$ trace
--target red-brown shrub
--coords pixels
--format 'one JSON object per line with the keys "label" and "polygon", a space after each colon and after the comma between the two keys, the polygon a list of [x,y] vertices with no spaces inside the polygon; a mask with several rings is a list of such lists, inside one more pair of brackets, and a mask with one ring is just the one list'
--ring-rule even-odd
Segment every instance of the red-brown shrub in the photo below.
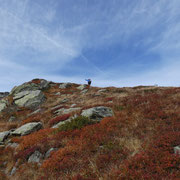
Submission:
{"label": "red-brown shrub", "polygon": [[29,117],[22,121],[21,125],[23,125],[27,123],[34,122],[40,122],[42,117],[42,114],[35,114],[37,115],[33,115]]}
{"label": "red-brown shrub", "polygon": [[111,101],[115,98],[113,97],[109,97],[105,98],[105,100],[106,102]]}
{"label": "red-brown shrub", "polygon": [[30,83],[40,84],[41,83],[41,79],[33,79]]}
{"label": "red-brown shrub", "polygon": [[49,121],[49,125],[50,127],[54,125],[55,124],[59,123],[60,121],[64,121],[68,119],[69,118],[71,114],[63,114],[65,115],[58,116],[54,118]]}

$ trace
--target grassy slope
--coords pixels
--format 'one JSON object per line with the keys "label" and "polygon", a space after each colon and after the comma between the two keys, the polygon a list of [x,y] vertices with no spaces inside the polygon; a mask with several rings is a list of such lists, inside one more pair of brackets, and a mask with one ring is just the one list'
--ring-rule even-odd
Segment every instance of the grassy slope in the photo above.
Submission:
{"label": "grassy slope", "polygon": [[[175,179],[180,177],[180,157],[173,154],[173,147],[180,144],[180,88],[145,87],[125,88],[120,88],[108,87],[106,92],[98,93],[99,88],[91,87],[86,94],[82,94],[76,89],[77,85],[75,84],[70,89],[59,89],[57,84],[45,92],[47,98],[46,102],[42,106],[43,111],[33,116],[27,117],[30,111],[26,109],[21,109],[17,112],[3,113],[0,118],[0,123],[1,131],[17,127],[27,122],[40,121],[44,124],[44,129],[29,135],[22,137],[16,137],[11,140],[14,142],[18,142],[20,146],[15,150],[12,148],[0,148],[0,169],[7,172],[10,172],[15,163],[18,168],[17,173],[8,179],[28,180],[29,179],[71,179],[75,180],[92,179]],[[105,118],[99,123],[83,127],[83,128],[70,131],[60,131],[49,128],[55,117],[53,107],[57,105],[63,105],[55,109],[69,107],[74,104],[78,107],[84,109],[101,105],[112,107],[115,117]],[[43,161],[41,165],[27,163],[27,159],[36,149],[44,153],[52,146],[59,150],[51,154],[50,158]],[[6,121],[12,115],[16,116],[18,120],[12,123]],[[60,103],[65,98],[69,98],[67,103]],[[0,179],[6,179],[2,172]],[[62,95],[55,95],[58,91]],[[58,117],[62,119],[65,117]]]}

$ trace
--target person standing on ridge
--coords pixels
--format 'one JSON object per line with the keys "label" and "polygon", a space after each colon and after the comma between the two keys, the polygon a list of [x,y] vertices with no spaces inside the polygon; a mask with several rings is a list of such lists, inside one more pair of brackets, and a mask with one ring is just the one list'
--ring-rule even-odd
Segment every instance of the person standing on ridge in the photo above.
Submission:
{"label": "person standing on ridge", "polygon": [[91,84],[91,79],[85,79],[88,83],[89,87]]}

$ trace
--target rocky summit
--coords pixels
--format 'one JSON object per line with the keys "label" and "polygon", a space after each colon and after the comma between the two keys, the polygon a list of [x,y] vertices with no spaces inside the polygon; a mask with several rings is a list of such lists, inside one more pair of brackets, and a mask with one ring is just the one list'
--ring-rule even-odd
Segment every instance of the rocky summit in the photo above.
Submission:
{"label": "rocky summit", "polygon": [[78,84],[67,82],[56,83],[42,79],[33,79],[32,81],[26,82],[19,86],[14,87],[10,92],[0,93],[0,180],[42,180],[86,180],[91,179],[95,180],[142,179],[179,179],[180,173],[180,87],[174,87],[143,86],[118,88],[114,87],[108,87],[104,88],[89,86],[85,84]]}

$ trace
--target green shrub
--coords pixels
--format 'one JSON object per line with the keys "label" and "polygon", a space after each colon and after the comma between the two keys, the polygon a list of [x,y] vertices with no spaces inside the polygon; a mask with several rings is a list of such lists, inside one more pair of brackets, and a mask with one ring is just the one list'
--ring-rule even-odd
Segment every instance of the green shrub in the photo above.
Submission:
{"label": "green shrub", "polygon": [[146,89],[145,88],[144,93],[154,93],[158,91],[158,89]]}
{"label": "green shrub", "polygon": [[77,129],[80,129],[87,125],[94,124],[94,122],[88,118],[84,116],[79,116],[75,118],[68,122],[66,122],[66,123],[59,126],[58,131],[65,131]]}

